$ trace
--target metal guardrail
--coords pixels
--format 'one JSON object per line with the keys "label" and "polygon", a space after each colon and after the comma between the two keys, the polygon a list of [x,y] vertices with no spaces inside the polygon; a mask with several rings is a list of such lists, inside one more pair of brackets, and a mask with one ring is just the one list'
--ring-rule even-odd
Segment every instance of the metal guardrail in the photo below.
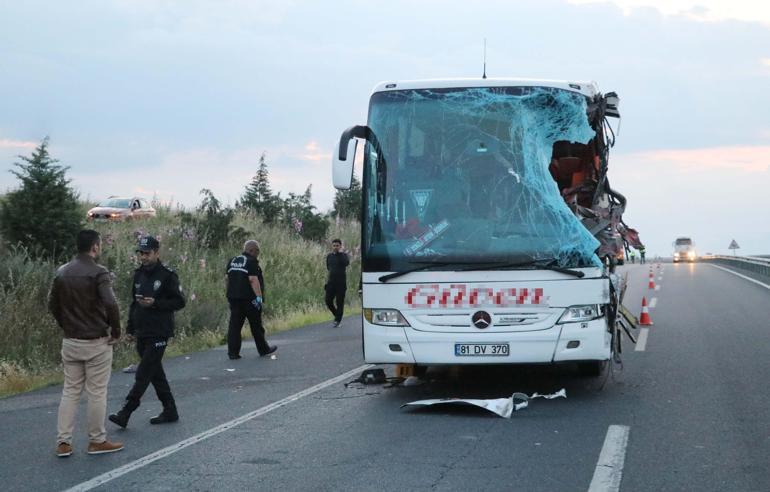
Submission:
{"label": "metal guardrail", "polygon": [[742,256],[725,256],[718,255],[708,258],[701,258],[701,261],[708,261],[752,272],[769,277],[770,277],[770,258],[757,256],[744,257]]}

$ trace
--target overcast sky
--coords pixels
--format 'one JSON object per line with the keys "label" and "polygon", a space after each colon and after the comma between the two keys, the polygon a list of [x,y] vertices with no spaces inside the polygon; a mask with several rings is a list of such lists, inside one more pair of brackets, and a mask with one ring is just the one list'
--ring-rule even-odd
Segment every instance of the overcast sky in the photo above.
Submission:
{"label": "overcast sky", "polygon": [[459,1],[319,2],[302,1],[82,0],[77,2],[0,0],[0,193],[18,186],[9,170],[19,153],[27,155],[48,134],[51,154],[71,169],[72,184],[85,196],[97,201],[111,194],[153,196],[194,206],[201,188],[209,188],[223,200],[233,203],[256,171],[259,155],[266,151],[274,191],[301,193],[311,183],[314,201],[322,212],[330,208],[334,192],[330,174],[330,153],[343,128],[364,122],[370,90],[382,80],[481,76],[483,39],[487,37],[488,75],[493,76],[597,81],[603,92],[615,91],[621,96],[622,129],[610,161],[610,183],[629,198],[625,221],[638,229],[651,254],[669,255],[676,236],[692,236],[701,252],[725,253],[732,238],[740,244],[739,254],[770,253],[770,3],[761,1],[617,0]]}

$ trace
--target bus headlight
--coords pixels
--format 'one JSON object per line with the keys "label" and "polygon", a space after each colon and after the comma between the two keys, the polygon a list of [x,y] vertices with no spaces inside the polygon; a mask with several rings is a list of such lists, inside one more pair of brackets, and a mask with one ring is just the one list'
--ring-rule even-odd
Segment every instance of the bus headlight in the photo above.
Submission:
{"label": "bus headlight", "polygon": [[377,325],[390,326],[410,326],[409,324],[400,312],[395,309],[381,309],[363,308],[363,315],[367,322]]}
{"label": "bus headlight", "polygon": [[601,311],[599,305],[580,305],[569,307],[561,317],[558,322],[559,324],[566,323],[589,321],[601,317]]}

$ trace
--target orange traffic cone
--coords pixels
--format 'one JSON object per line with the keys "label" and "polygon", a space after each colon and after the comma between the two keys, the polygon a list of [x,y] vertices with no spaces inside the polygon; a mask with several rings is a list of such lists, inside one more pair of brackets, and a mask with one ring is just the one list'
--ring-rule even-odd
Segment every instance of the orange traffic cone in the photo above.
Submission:
{"label": "orange traffic cone", "polygon": [[641,313],[639,323],[640,326],[652,326],[653,324],[649,314],[649,310],[647,304],[646,297],[643,296]]}
{"label": "orange traffic cone", "polygon": [[648,285],[648,289],[655,289],[654,274],[652,273],[650,273],[649,281]]}

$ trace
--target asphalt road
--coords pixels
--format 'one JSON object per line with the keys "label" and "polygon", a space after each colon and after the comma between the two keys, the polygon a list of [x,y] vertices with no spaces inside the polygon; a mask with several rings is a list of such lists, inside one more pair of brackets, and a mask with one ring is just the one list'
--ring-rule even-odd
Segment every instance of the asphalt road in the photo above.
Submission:
{"label": "asphalt road", "polygon": [[[339,329],[317,324],[271,338],[279,347],[277,360],[259,358],[249,343],[241,361],[229,361],[223,348],[168,360],[165,367],[177,399],[182,420],[174,425],[150,426],[147,420],[160,409],[151,389],[124,432],[107,423],[110,437],[127,443],[123,452],[99,456],[86,456],[83,419],[79,420],[73,456],[64,460],[54,456],[56,415],[61,387],[54,387],[0,401],[0,473],[5,490],[61,490],[80,485],[101,490],[475,490],[584,491],[607,467],[597,466],[601,456],[620,458],[624,465],[615,467],[621,490],[770,491],[770,399],[765,387],[770,375],[770,290],[707,264],[665,264],[654,272],[659,290],[648,290],[648,265],[625,265],[630,284],[624,303],[637,314],[646,295],[654,324],[637,347],[626,340],[622,363],[601,379],[583,379],[572,366],[495,367],[458,370],[430,370],[425,385],[409,387],[342,385],[353,376],[329,380],[362,366],[359,319],[347,318]],[[419,399],[447,397],[502,398],[516,391],[547,393],[566,388],[567,399],[536,400],[507,420],[480,409],[448,406],[422,410],[401,409],[401,404]],[[133,377],[116,372],[111,380],[109,410],[118,409]],[[610,427],[627,433],[627,448],[607,437]],[[235,427],[216,427],[244,416]]]}

